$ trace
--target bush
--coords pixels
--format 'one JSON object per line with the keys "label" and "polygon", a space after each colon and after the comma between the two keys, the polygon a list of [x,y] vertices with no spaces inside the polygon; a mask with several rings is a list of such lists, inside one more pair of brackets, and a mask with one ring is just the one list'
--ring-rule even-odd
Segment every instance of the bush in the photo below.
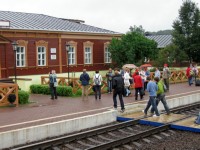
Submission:
{"label": "bush", "polygon": [[[50,89],[49,85],[45,85],[33,84],[35,85],[31,85],[30,88],[31,93],[36,94],[43,94],[50,95]],[[73,95],[72,91],[72,87],[70,86],[57,86],[57,90],[56,88],[58,96],[71,96]]]}
{"label": "bush", "polygon": [[18,91],[18,96],[19,104],[25,104],[29,103],[29,93],[25,91],[21,90]]}
{"label": "bush", "polygon": [[81,96],[82,94],[82,89],[78,89],[76,93],[74,94],[77,96]]}
{"label": "bush", "polygon": [[33,84],[35,85],[31,85],[30,88],[31,93],[36,94],[44,94],[49,95],[50,93],[50,89],[48,85],[47,85]]}
{"label": "bush", "polygon": [[57,95],[60,96],[72,96],[73,95],[72,91],[72,87],[70,86],[57,86]]}

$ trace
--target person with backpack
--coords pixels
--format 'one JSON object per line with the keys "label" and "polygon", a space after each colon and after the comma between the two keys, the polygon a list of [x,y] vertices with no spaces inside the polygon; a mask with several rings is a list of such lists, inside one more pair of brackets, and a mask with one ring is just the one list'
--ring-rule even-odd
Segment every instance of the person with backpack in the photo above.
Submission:
{"label": "person with backpack", "polygon": [[121,74],[120,75],[120,70],[119,68],[115,68],[114,70],[114,74],[115,74],[113,77],[113,83],[112,81],[113,85],[112,87],[113,89],[113,95],[114,109],[117,109],[117,94],[119,97],[121,108],[121,112],[123,113],[125,110],[123,98],[124,88],[124,80]]}
{"label": "person with backpack", "polygon": [[87,101],[88,99],[88,87],[90,79],[89,75],[88,74],[87,72],[86,74],[86,69],[83,69],[83,73],[80,75],[80,79],[82,87],[82,100],[84,100],[85,95],[86,97]]}
{"label": "person with backpack", "polygon": [[102,77],[99,73],[99,71],[95,71],[95,76],[94,74],[93,80],[94,84],[93,84],[95,88],[95,98],[97,101],[97,96],[98,96],[100,101],[101,97],[101,87]]}
{"label": "person with backpack", "polygon": [[[164,87],[165,86],[162,79],[160,79],[157,77],[154,78],[154,79],[156,82],[158,86],[157,94],[156,101],[156,103],[157,107],[160,101],[161,101],[163,105],[165,110],[167,113],[167,115],[170,115],[170,112],[169,107],[166,101],[165,97],[165,93],[163,92],[165,92]],[[153,117],[154,111],[153,106],[151,109],[151,114]]]}

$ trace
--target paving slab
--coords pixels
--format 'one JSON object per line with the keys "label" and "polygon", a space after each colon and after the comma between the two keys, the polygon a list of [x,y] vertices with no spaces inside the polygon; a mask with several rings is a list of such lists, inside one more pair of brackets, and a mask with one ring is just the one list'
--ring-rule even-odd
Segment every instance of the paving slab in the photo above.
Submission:
{"label": "paving slab", "polygon": [[[51,100],[49,95],[31,94],[30,97],[31,104],[23,105],[19,105],[19,107],[0,107],[0,132],[7,130],[11,130],[13,129],[36,125],[51,122],[53,122],[65,119],[70,119],[87,115],[95,114],[100,112],[104,112],[104,111],[113,107],[113,103],[112,94],[107,94],[102,94],[102,100],[95,100],[94,95],[89,96],[89,100],[84,101],[79,97],[71,98],[73,97],[60,97],[56,100]],[[190,86],[186,83],[181,83],[177,84],[170,84],[170,91],[165,94],[167,99],[196,93],[200,91],[200,87]],[[135,101],[134,93],[135,91],[131,89],[132,94],[128,97],[124,97],[124,101],[125,105],[129,105],[135,103],[146,103],[148,99],[148,94],[146,93],[143,100]],[[119,100],[118,103],[119,106]]]}

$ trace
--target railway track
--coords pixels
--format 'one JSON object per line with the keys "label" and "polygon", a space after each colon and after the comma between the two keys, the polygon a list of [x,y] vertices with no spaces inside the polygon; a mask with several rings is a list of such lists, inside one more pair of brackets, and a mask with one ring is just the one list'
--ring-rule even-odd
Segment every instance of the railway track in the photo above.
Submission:
{"label": "railway track", "polygon": [[[57,138],[53,139],[24,146],[13,148],[13,150],[40,150],[70,150],[74,149],[79,150],[85,149],[90,150],[116,149],[125,149],[132,150],[140,148],[144,144],[152,143],[152,141],[159,141],[171,136],[177,132],[170,129],[170,123],[160,126],[156,127],[145,125],[139,124],[140,120],[145,118],[141,118],[136,120],[132,120],[125,122],[115,124],[79,133],[67,136]],[[171,109],[171,113],[182,114],[187,114],[186,118],[193,116],[198,114],[200,110],[200,103],[197,103],[189,105]],[[183,120],[184,118],[180,119]]]}

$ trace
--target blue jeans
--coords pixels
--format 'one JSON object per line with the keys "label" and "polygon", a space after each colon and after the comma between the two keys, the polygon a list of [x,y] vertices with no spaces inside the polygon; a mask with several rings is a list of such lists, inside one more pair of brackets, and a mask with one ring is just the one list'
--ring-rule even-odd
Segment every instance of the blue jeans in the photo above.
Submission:
{"label": "blue jeans", "polygon": [[188,78],[188,83],[190,87],[193,83],[193,77],[191,76],[189,77]]}
{"label": "blue jeans", "polygon": [[108,90],[108,92],[112,92],[112,80],[107,80]]}
{"label": "blue jeans", "polygon": [[147,114],[147,112],[149,109],[152,104],[153,109],[155,110],[155,114],[158,116],[160,116],[160,115],[157,108],[156,101],[156,96],[149,96],[149,100],[146,107],[144,111],[145,114]]}
{"label": "blue jeans", "polygon": [[56,87],[54,87],[54,83],[50,83],[50,87],[51,99],[55,99],[53,98],[57,99],[57,94]]}
{"label": "blue jeans", "polygon": [[120,90],[115,89],[113,93],[113,96],[114,108],[117,108],[117,94],[119,97],[121,108],[121,110],[126,109],[124,107],[124,103],[122,93],[124,91]]}
{"label": "blue jeans", "polygon": [[[157,97],[156,103],[157,107],[160,101],[162,102],[166,112],[169,114],[170,112],[168,105],[165,98],[165,94],[160,94],[158,95],[157,96]],[[151,113],[154,113],[154,110],[152,106],[151,111]]]}

